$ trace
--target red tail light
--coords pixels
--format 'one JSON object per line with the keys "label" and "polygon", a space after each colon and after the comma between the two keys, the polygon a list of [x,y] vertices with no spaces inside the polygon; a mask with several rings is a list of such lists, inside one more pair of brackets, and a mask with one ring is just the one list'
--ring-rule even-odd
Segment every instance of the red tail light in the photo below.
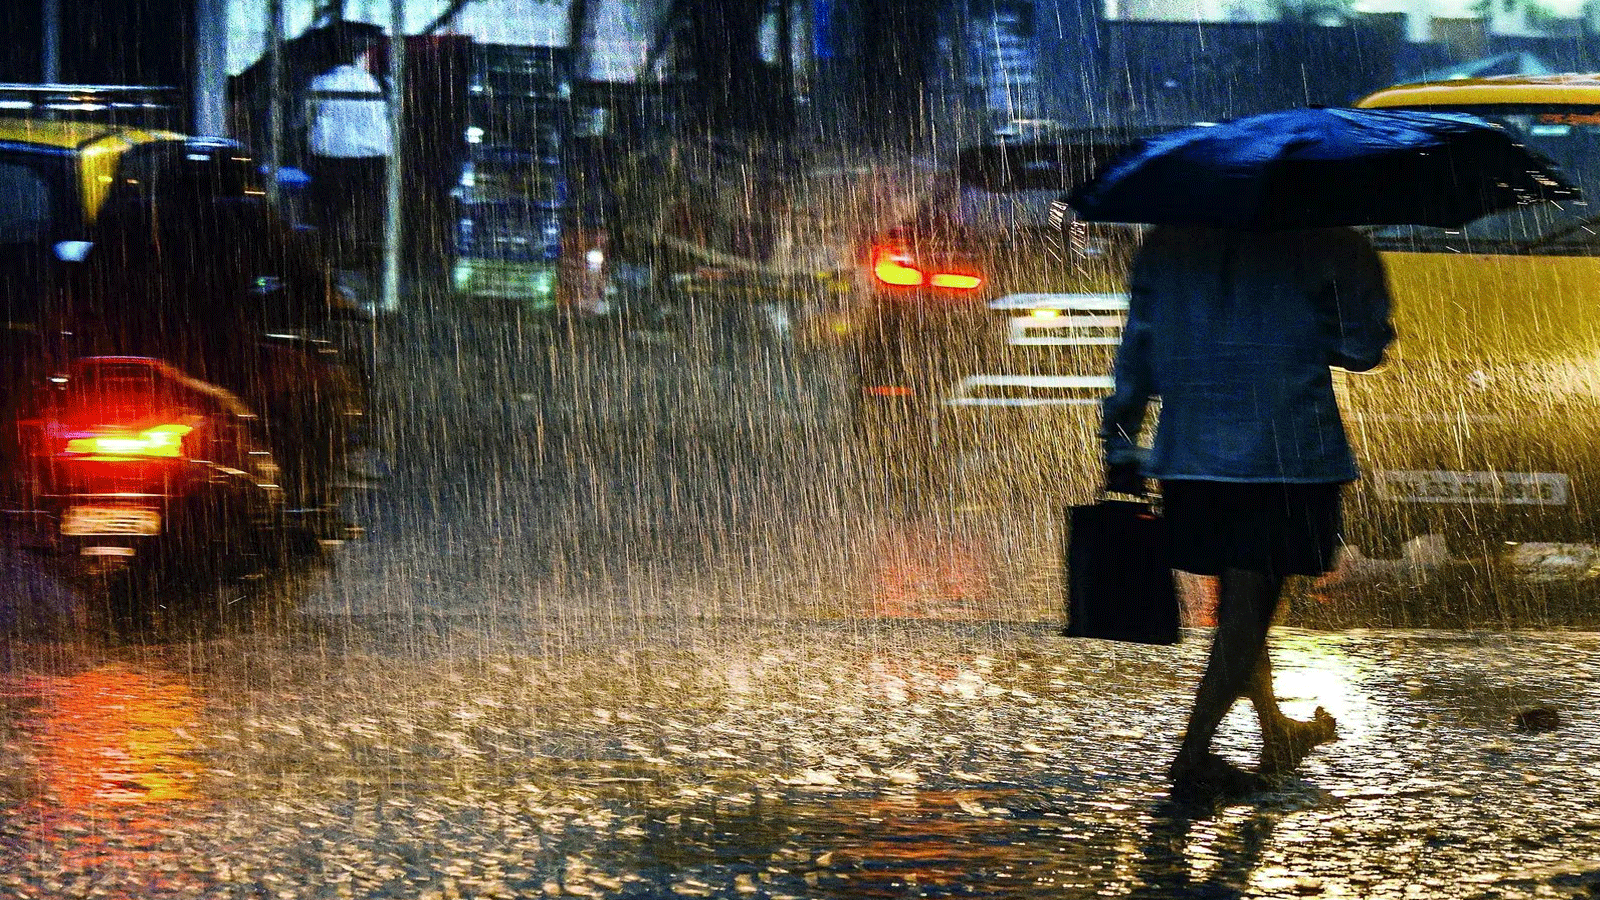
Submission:
{"label": "red tail light", "polygon": [[65,454],[101,458],[179,458],[183,455],[183,438],[193,430],[192,426],[181,424],[162,424],[136,431],[129,429],[98,429],[92,432],[66,435]]}
{"label": "red tail light", "polygon": [[913,264],[909,256],[891,248],[877,248],[874,252],[873,272],[877,279],[887,285],[914,287],[925,284],[925,274]]}
{"label": "red tail light", "polygon": [[925,285],[945,290],[962,291],[975,290],[983,284],[982,276],[972,272],[927,271],[916,263],[910,254],[900,248],[889,246],[880,246],[873,249],[872,261],[873,275],[883,284],[898,287],[919,287]]}
{"label": "red tail light", "polygon": [[76,361],[68,375],[50,379],[53,383],[43,421],[46,452],[63,457],[113,462],[185,458],[208,421],[201,409],[214,398],[175,369],[159,361],[133,357],[91,357]]}

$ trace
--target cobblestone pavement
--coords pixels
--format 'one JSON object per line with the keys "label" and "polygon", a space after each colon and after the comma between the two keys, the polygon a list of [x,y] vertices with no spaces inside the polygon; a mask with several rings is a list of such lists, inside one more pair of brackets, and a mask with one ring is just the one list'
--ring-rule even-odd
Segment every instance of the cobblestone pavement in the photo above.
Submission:
{"label": "cobblestone pavement", "polygon": [[[110,648],[82,642],[17,645],[0,686],[0,897],[1130,897],[1588,897],[1600,882],[1600,818],[1594,804],[1600,640],[1587,634],[1418,632],[1286,633],[1275,644],[1287,706],[1302,715],[1321,702],[1339,718],[1341,735],[1280,789],[1204,812],[1169,806],[1159,774],[1172,751],[1203,642],[1156,650],[1067,640],[1038,625],[889,620],[699,626],[660,620],[604,621],[581,633],[524,622],[293,617],[248,636]],[[1238,710],[1221,735],[1226,754],[1250,761],[1252,722]],[[1557,709],[1562,725],[1548,732],[1517,731],[1514,716],[1536,705]]]}
{"label": "cobblestone pavement", "polygon": [[[994,477],[916,504],[886,493],[873,465],[846,451],[833,363],[744,342],[599,336],[552,342],[488,320],[433,324],[389,335],[377,437],[386,477],[358,504],[370,538],[336,553],[332,567],[279,583],[290,604],[256,604],[224,618],[167,611],[150,631],[109,638],[81,627],[89,600],[51,583],[16,554],[0,554],[8,614],[0,657],[0,897],[1092,897],[1567,897],[1600,893],[1600,825],[1592,774],[1600,760],[1600,636],[1564,631],[1281,631],[1274,646],[1286,708],[1304,716],[1319,702],[1340,719],[1340,736],[1278,789],[1210,810],[1172,807],[1162,781],[1204,652],[1203,633],[1174,648],[1140,648],[1057,637],[1054,518],[1072,489],[991,461]],[[1223,752],[1246,764],[1254,752],[1247,709],[1224,724]],[[1517,729],[1519,712],[1554,709],[1554,729]]]}

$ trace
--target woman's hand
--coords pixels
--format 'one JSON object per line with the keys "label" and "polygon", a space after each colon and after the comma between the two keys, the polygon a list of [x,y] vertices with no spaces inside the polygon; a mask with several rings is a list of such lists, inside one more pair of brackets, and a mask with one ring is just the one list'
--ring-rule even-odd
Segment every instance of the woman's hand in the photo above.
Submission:
{"label": "woman's hand", "polygon": [[1146,480],[1141,473],[1139,464],[1135,462],[1127,462],[1105,465],[1103,488],[1104,492],[1144,496],[1148,493]]}

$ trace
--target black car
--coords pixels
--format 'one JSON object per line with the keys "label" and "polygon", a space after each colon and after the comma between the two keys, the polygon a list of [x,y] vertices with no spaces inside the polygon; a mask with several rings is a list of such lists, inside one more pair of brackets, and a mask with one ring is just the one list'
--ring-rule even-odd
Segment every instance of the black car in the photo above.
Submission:
{"label": "black car", "polygon": [[860,316],[856,394],[858,428],[870,443],[915,467],[953,459],[968,444],[996,442],[1007,425],[1021,422],[1074,447],[1093,445],[1088,424],[1111,383],[1112,360],[1126,315],[1125,275],[1140,234],[1138,227],[1077,222],[1059,202],[1061,196],[1143,135],[1128,131],[1066,133],[1054,139],[980,145],[961,150],[911,218],[875,237],[861,254],[864,313]]}

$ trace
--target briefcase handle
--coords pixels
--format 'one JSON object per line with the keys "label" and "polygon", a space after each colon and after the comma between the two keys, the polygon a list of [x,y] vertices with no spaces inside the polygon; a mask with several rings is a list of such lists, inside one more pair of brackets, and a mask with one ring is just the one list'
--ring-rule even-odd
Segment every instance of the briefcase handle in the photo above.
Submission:
{"label": "briefcase handle", "polygon": [[1097,492],[1094,498],[1095,502],[1122,502],[1137,503],[1145,505],[1155,514],[1159,515],[1162,510],[1162,498],[1159,491],[1138,494],[1110,491],[1102,487]]}

